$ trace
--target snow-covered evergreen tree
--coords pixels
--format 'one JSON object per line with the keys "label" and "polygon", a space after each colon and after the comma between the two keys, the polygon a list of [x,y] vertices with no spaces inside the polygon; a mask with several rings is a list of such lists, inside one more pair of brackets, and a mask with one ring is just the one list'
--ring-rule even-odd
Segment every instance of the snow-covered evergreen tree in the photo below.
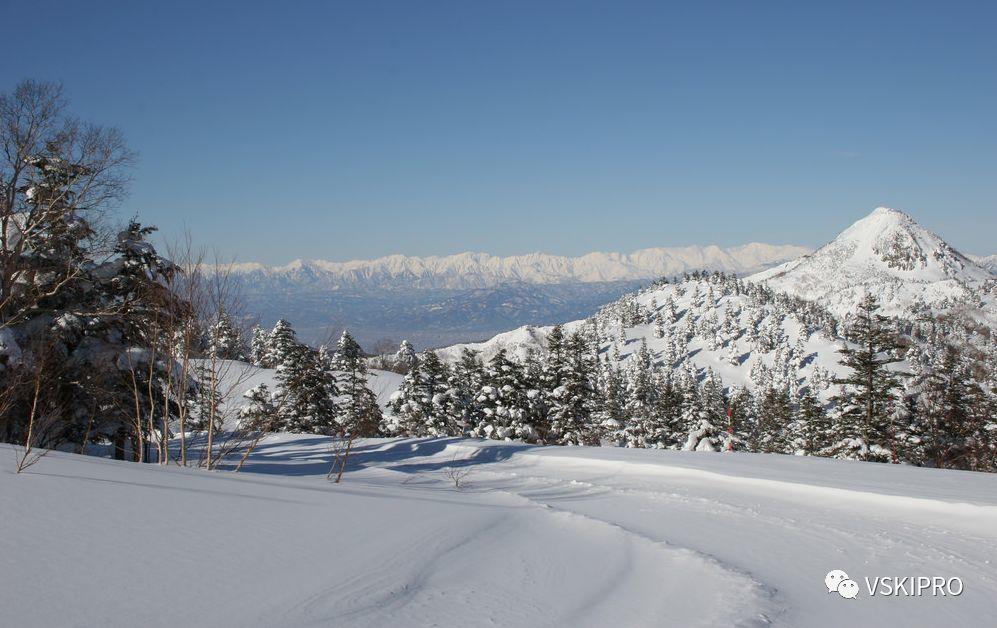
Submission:
{"label": "snow-covered evergreen tree", "polygon": [[923,385],[915,419],[920,427],[918,431],[923,438],[922,454],[925,461],[939,468],[972,468],[980,433],[987,418],[984,413],[975,412],[985,397],[984,391],[974,379],[971,372],[971,365],[965,361],[955,347],[949,345],[942,352],[923,379]]}
{"label": "snow-covered evergreen tree", "polygon": [[451,369],[447,385],[446,405],[445,414],[453,424],[454,436],[461,436],[469,433],[471,429],[477,426],[481,416],[481,408],[477,400],[484,380],[484,367],[478,355],[470,350],[464,349],[459,360]]}
{"label": "snow-covered evergreen tree", "polygon": [[552,392],[552,404],[549,417],[550,431],[548,435],[549,442],[568,445],[598,445],[599,435],[593,420],[593,415],[597,408],[594,385],[595,367],[595,359],[588,351],[588,344],[584,336],[576,332],[569,337],[565,344],[565,359],[560,374],[560,383]]}
{"label": "snow-covered evergreen tree", "polygon": [[901,360],[899,340],[891,328],[889,320],[878,313],[879,305],[873,295],[865,295],[845,336],[853,345],[845,345],[840,350],[842,364],[850,370],[849,375],[835,381],[843,387],[835,399],[838,409],[839,440],[834,449],[837,456],[876,461],[897,461],[894,422],[900,376],[888,366]]}
{"label": "snow-covered evergreen tree", "polygon": [[525,375],[521,365],[508,357],[506,351],[499,351],[488,363],[485,369],[483,383],[476,400],[481,410],[481,417],[472,434],[480,438],[534,440],[537,436],[534,427],[526,422],[528,403],[526,394]]}
{"label": "snow-covered evergreen tree", "polygon": [[284,350],[276,350],[280,345],[272,345],[270,354],[275,361],[279,359],[276,376],[278,387],[274,396],[280,409],[278,420],[281,431],[300,433],[335,434],[339,426],[337,419],[339,412],[335,400],[339,393],[334,377],[316,352],[305,346],[295,342],[286,344]]}
{"label": "snow-covered evergreen tree", "polygon": [[265,368],[279,368],[287,364],[289,360],[298,358],[301,354],[299,350],[301,345],[297,341],[295,332],[288,321],[280,318],[276,323],[268,335],[266,349],[261,365]]}
{"label": "snow-covered evergreen tree", "polygon": [[278,422],[278,409],[274,401],[272,393],[264,382],[247,391],[244,395],[246,402],[239,411],[239,429],[250,432],[271,432]]}
{"label": "snow-covered evergreen tree", "polygon": [[624,414],[625,418],[623,429],[619,436],[622,446],[644,448],[665,448],[669,443],[670,438],[664,418],[660,412],[659,394],[660,388],[655,367],[646,342],[642,342],[640,349],[627,363]]}
{"label": "snow-covered evergreen tree", "polygon": [[414,366],[418,361],[418,356],[412,344],[407,340],[403,340],[400,344],[398,349],[394,357],[394,363],[402,372],[406,372]]}
{"label": "snow-covered evergreen tree", "polygon": [[756,420],[754,428],[751,432],[749,444],[752,451],[763,453],[786,453],[790,448],[788,441],[791,437],[790,431],[793,418],[793,409],[789,392],[786,387],[776,386],[770,386],[760,391],[756,397]]}
{"label": "snow-covered evergreen tree", "polygon": [[834,436],[834,427],[823,405],[819,400],[815,393],[809,390],[804,390],[800,396],[794,419],[789,432],[788,447],[791,452],[806,455],[822,455],[828,447],[832,444]]}
{"label": "snow-covered evergreen tree", "polygon": [[344,330],[340,338],[337,351],[332,360],[332,367],[336,374],[339,395],[338,404],[339,413],[338,422],[342,432],[356,437],[371,437],[377,435],[383,417],[375,395],[370,389],[368,383],[368,368],[360,346],[348,331]]}
{"label": "snow-covered evergreen tree", "polygon": [[250,353],[250,359],[252,364],[259,367],[268,368],[267,359],[267,352],[269,344],[269,333],[259,325],[253,327],[251,334]]}
{"label": "snow-covered evergreen tree", "polygon": [[247,356],[241,332],[223,308],[218,313],[216,319],[208,332],[207,344],[209,353],[219,359],[230,360],[245,360]]}

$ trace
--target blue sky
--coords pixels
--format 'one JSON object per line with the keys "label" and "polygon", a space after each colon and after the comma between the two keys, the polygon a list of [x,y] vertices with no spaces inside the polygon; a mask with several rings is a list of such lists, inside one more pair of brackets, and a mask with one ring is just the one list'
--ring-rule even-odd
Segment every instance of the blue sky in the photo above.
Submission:
{"label": "blue sky", "polygon": [[397,253],[424,255],[473,250],[505,255],[539,250],[563,254],[675,245],[758,241],[818,245],[879,204],[903,208],[966,253],[997,253],[997,11],[992,3],[929,2],[309,2],[96,2],[8,3],[0,75],[4,91],[23,77],[62,81],[80,116],[120,127],[141,157],[127,208],[171,237],[188,227],[199,241],[239,260],[283,263],[295,258],[354,259]]}

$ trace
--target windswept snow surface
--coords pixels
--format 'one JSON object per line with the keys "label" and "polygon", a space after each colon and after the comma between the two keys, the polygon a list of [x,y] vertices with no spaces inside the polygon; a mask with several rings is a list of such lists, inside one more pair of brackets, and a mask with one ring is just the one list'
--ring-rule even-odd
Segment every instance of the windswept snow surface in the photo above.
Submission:
{"label": "windswept snow surface", "polygon": [[[518,444],[449,439],[364,441],[358,446],[342,485],[324,480],[331,459],[325,438],[281,435],[266,439],[241,474],[176,469],[53,453],[17,477],[10,446],[0,446],[0,624],[14,626],[158,626],[173,625],[238,626],[889,626],[988,625],[997,609],[997,476],[779,455],[719,454],[601,448],[541,448]],[[879,576],[960,577],[965,589],[959,597],[870,597],[863,578]],[[824,575],[840,568],[860,584],[859,597],[850,601],[826,590]],[[455,467],[468,471],[463,489],[455,489],[444,471]]]}

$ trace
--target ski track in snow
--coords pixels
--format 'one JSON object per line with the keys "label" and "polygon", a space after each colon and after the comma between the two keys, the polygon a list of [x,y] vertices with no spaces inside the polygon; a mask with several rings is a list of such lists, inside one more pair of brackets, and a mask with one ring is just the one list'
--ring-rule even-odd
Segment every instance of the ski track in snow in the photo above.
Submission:
{"label": "ski track in snow", "polygon": [[[735,455],[577,448],[549,448],[454,439],[364,441],[358,447],[342,486],[325,482],[329,451],[322,438],[281,435],[267,438],[241,474],[189,472],[52,453],[20,478],[8,470],[10,455],[0,460],[0,561],[0,626],[78,625],[351,626],[889,626],[977,625],[997,608],[997,477],[768,455]],[[966,591],[958,598],[868,598],[863,576],[960,576]],[[822,579],[830,569],[845,569],[862,587],[861,599],[848,601],[826,591]],[[456,491],[441,471],[454,465],[468,468],[467,487]],[[135,570],[139,554],[151,567]]]}
{"label": "ski track in snow", "polygon": [[[528,449],[514,459],[481,470],[480,486],[518,495],[538,505],[611,525],[652,542],[691,551],[749,579],[770,598],[775,610],[765,617],[784,625],[823,625],[840,613],[842,600],[814,586],[836,564],[873,577],[884,575],[957,575],[976,588],[971,597],[997,610],[990,597],[997,588],[991,564],[996,553],[997,507],[978,505],[720,474],[714,472],[617,462],[618,474],[600,473],[610,461],[544,456],[549,450]],[[937,619],[922,616],[922,600],[904,600],[910,608],[898,607],[895,599],[880,599],[859,608],[858,625],[896,622],[896,613],[904,610],[906,625],[937,625]],[[946,614],[967,610],[963,620],[971,626],[977,606],[952,604]],[[801,608],[797,600],[805,596],[827,612]],[[814,567],[806,551],[827,561]],[[759,554],[773,552],[773,559],[759,561]],[[457,445],[470,454],[478,447]],[[906,515],[923,521],[905,522]]]}

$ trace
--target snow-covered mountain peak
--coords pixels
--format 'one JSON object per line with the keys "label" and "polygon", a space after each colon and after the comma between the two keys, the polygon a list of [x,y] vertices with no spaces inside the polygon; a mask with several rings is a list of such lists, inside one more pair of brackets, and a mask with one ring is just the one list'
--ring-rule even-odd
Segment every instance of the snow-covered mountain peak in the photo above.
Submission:
{"label": "snow-covered mountain peak", "polygon": [[764,282],[774,289],[819,302],[840,315],[848,314],[866,291],[876,294],[888,314],[899,314],[950,307],[957,302],[978,302],[982,295],[977,292],[994,279],[992,274],[953,248],[937,235],[922,226],[908,213],[888,207],[878,207],[870,214],[851,225],[833,240],[813,253],[750,277],[754,281]]}

